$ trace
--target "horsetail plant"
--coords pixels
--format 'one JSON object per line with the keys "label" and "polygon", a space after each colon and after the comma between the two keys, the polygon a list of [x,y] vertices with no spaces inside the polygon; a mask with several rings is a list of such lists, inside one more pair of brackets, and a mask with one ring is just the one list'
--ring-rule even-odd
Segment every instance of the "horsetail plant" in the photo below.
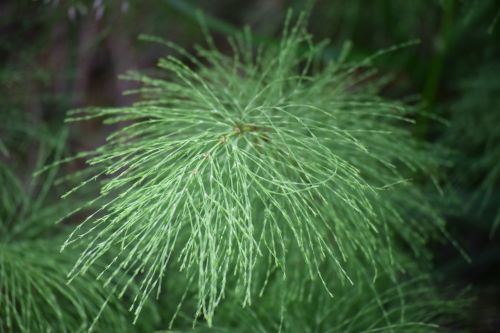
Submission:
{"label": "horsetail plant", "polygon": [[[434,287],[436,281],[427,274],[419,271],[414,259],[400,252],[397,261],[406,263],[408,274],[400,274],[396,277],[389,274],[382,274],[374,281],[367,270],[363,269],[359,261],[351,260],[345,263],[345,269],[350,271],[355,284],[339,284],[335,278],[337,267],[324,265],[321,271],[328,287],[335,288],[335,295],[333,299],[324,290],[324,286],[315,279],[307,278],[302,270],[293,268],[299,267],[303,261],[299,252],[295,251],[287,257],[288,263],[287,278],[282,280],[278,268],[269,272],[265,265],[256,266],[254,275],[267,278],[265,291],[256,290],[259,294],[250,305],[243,308],[239,306],[238,290],[229,287],[215,314],[211,328],[204,320],[197,320],[193,326],[192,314],[197,305],[194,297],[185,297],[182,290],[177,290],[182,278],[179,274],[171,274],[164,285],[168,291],[163,308],[165,317],[170,317],[175,310],[178,314],[170,324],[170,328],[177,332],[208,332],[212,333],[235,332],[257,332],[261,333],[282,332],[385,332],[389,333],[412,332],[449,332],[450,321],[453,317],[453,327],[459,327],[464,318],[463,311],[467,305],[468,300],[461,294],[451,293],[451,289],[445,288],[439,289]],[[378,255],[388,255],[383,250]],[[175,308],[180,299],[181,305]]]}
{"label": "horsetail plant", "polygon": [[[101,260],[85,274],[81,274],[68,285],[67,274],[78,257],[79,251],[78,246],[60,254],[58,250],[63,241],[67,236],[67,229],[54,223],[68,212],[73,205],[66,201],[54,203],[49,199],[57,171],[54,167],[45,176],[43,182],[30,181],[28,187],[20,181],[12,167],[0,160],[0,197],[0,332],[88,332],[93,330],[100,331],[134,331],[129,319],[125,305],[97,280],[103,266]],[[60,158],[63,148],[64,139],[54,140],[58,147],[53,148],[41,139],[39,133],[31,133],[42,142],[38,158],[38,164],[42,165],[54,149],[56,159]],[[10,164],[13,158],[6,143],[5,150],[6,161]],[[10,139],[14,127],[12,126],[6,136]],[[115,287],[119,284],[119,280],[115,279]],[[131,291],[135,287],[130,285]],[[22,127],[22,123],[17,126]]]}
{"label": "horsetail plant", "polygon": [[[231,296],[221,303],[220,310],[216,311],[212,328],[202,324],[192,328],[188,319],[183,324],[179,319],[175,326],[177,332],[193,333],[198,332],[220,333],[239,332],[257,332],[261,333],[282,332],[322,332],[329,333],[344,332],[349,333],[372,332],[409,333],[450,332],[446,325],[451,317],[455,318],[455,323],[463,317],[460,313],[467,301],[450,300],[432,286],[433,280],[424,275],[417,278],[402,280],[395,284],[391,278],[383,275],[375,282],[360,276],[360,282],[352,286],[348,285],[340,286],[336,289],[336,295],[333,300],[325,293],[321,285],[310,281],[301,284],[308,297],[284,300],[283,295],[287,290],[287,284],[282,280],[275,285],[271,285],[268,292],[251,306],[235,311],[238,307]],[[184,314],[184,318],[189,318],[189,314]]]}
{"label": "horsetail plant", "polygon": [[[500,182],[500,133],[497,128],[500,121],[499,103],[500,84],[497,78],[497,74],[500,69],[500,62],[490,60],[483,63],[475,72],[459,82],[459,87],[463,96],[452,104],[453,115],[451,119],[451,125],[446,136],[446,143],[452,148],[461,152],[457,157],[456,165],[453,171],[455,185],[459,192],[465,192],[463,196],[463,205],[465,212],[480,220],[486,220],[491,229],[492,236],[500,224],[500,201],[495,189]],[[478,131],[470,126],[471,122],[477,124],[482,130]]]}
{"label": "horsetail plant", "polygon": [[[315,44],[306,31],[302,18],[292,25],[289,15],[279,46],[263,45],[255,47],[248,29],[240,37],[228,39],[234,53],[230,57],[218,51],[209,36],[207,48],[197,47],[195,56],[166,41],[151,37],[145,38],[173,48],[181,57],[169,55],[159,60],[158,65],[164,76],[153,77],[131,72],[125,78],[141,82],[143,87],[133,92],[141,94],[142,100],[129,107],[84,109],[70,112],[69,122],[101,118],[108,124],[125,123],[109,137],[107,143],[93,151],[78,155],[87,159],[91,176],[67,195],[98,179],[102,180],[100,193],[91,203],[100,202],[100,207],[72,232],[62,249],[84,239],[86,246],[70,274],[72,280],[92,269],[104,258],[111,258],[103,271],[111,279],[126,274],[125,285],[139,279],[140,293],[131,306],[137,318],[150,293],[160,294],[164,279],[181,272],[186,290],[194,288],[196,295],[196,318],[203,317],[211,326],[215,308],[229,293],[246,307],[266,286],[270,272],[278,272],[285,281],[288,272],[287,257],[300,257],[304,277],[321,283],[326,294],[334,295],[338,287],[357,284],[358,270],[365,270],[370,282],[381,274],[393,276],[409,267],[398,259],[402,244],[420,258],[426,257],[425,242],[443,229],[443,222],[411,178],[414,174],[429,176],[436,163],[424,146],[413,139],[410,131],[412,110],[403,104],[389,101],[377,96],[380,81],[367,60],[352,65],[343,58],[325,64],[318,62],[325,43]],[[325,281],[324,265],[335,267],[327,278],[337,282]],[[411,200],[402,199],[401,193],[410,194]]]}

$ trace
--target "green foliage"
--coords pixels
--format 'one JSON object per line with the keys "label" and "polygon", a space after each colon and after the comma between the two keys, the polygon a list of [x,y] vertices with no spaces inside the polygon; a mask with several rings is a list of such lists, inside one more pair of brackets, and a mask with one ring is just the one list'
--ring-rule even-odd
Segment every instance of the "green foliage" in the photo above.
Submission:
{"label": "green foliage", "polygon": [[[141,292],[132,305],[137,317],[150,293],[160,293],[163,279],[181,270],[186,290],[195,288],[196,317],[202,316],[211,326],[215,309],[231,290],[236,290],[234,297],[246,307],[266,285],[270,272],[276,271],[282,278],[303,266],[302,276],[323,285],[323,292],[335,293],[339,286],[359,283],[359,270],[364,272],[363,285],[381,275],[393,276],[407,268],[407,260],[399,260],[399,253],[408,247],[419,259],[426,258],[425,242],[443,231],[443,222],[411,178],[418,175],[431,181],[436,162],[425,146],[414,140],[408,129],[411,124],[411,108],[377,97],[378,87],[383,83],[369,66],[372,57],[358,64],[344,63],[344,53],[336,62],[321,64],[315,62],[325,44],[314,44],[301,22],[288,28],[289,20],[279,47],[254,48],[250,33],[228,41],[234,53],[228,57],[217,50],[208,36],[209,48],[197,48],[197,58],[167,42],[149,38],[174,48],[186,62],[170,55],[159,60],[159,66],[166,78],[131,73],[127,78],[144,83],[138,91],[145,99],[130,107],[85,109],[72,112],[69,121],[78,121],[101,117],[109,124],[124,123],[123,127],[109,137],[107,143],[95,151],[79,155],[88,158],[90,178],[71,190],[68,195],[98,179],[102,179],[101,192],[94,200],[103,204],[73,231],[64,247],[84,239],[87,244],[71,273],[73,279],[94,269],[96,263],[114,253],[105,268],[111,279],[128,272],[126,285],[139,278]],[[325,280],[324,266],[333,266],[327,277],[337,283],[331,284]],[[288,257],[301,258],[291,266],[287,261]]]}
{"label": "green foliage", "polygon": [[[233,288],[228,288],[225,299],[221,301],[213,319],[212,328],[199,318],[193,320],[192,314],[197,305],[192,295],[196,292],[193,288],[183,295],[182,291],[175,291],[180,282],[178,274],[167,280],[166,288],[169,299],[170,307],[165,306],[167,316],[173,311],[177,311],[177,316],[171,326],[173,330],[168,332],[297,332],[446,332],[450,327],[450,318],[454,318],[453,327],[458,328],[463,320],[463,313],[468,301],[462,295],[450,294],[447,288],[440,290],[433,288],[434,281],[427,275],[401,274],[396,278],[383,273],[375,280],[354,261],[346,262],[346,268],[353,273],[356,284],[340,283],[335,279],[337,267],[325,264],[322,270],[327,286],[335,290],[333,298],[324,292],[324,286],[316,280],[305,277],[303,271],[296,267],[301,267],[302,259],[296,251],[297,256],[288,256],[289,266],[295,268],[288,270],[286,280],[282,279],[278,270],[267,271],[264,265],[256,266],[255,276],[266,275],[266,289],[260,291],[251,304],[242,308],[238,304],[237,291]],[[413,259],[400,253],[397,260],[406,263],[409,270],[414,266]],[[183,304],[176,308],[171,306],[181,299]],[[380,255],[388,255],[383,250]]]}
{"label": "green foliage", "polygon": [[494,212],[488,216],[493,216],[493,232],[500,222],[499,194],[496,190],[500,183],[500,132],[498,126],[500,122],[500,84],[498,77],[500,66],[498,62],[491,61],[485,63],[472,75],[461,80],[459,87],[463,97],[453,103],[451,124],[447,139],[449,145],[455,149],[461,152],[458,156],[455,173],[456,181],[460,191],[464,193],[465,208],[471,214],[479,216],[487,210]]}
{"label": "green foliage", "polygon": [[338,288],[338,292],[333,301],[315,283],[304,286],[304,291],[309,296],[284,305],[270,297],[278,297],[287,286],[281,285],[263,299],[259,299],[253,306],[234,312],[235,303],[222,304],[220,311],[215,315],[213,328],[203,326],[176,330],[170,332],[211,332],[215,333],[232,332],[359,332],[444,332],[449,330],[436,324],[443,321],[451,314],[459,318],[464,303],[440,299],[436,290],[428,287],[430,282],[426,277],[410,281],[404,281],[394,286],[391,280],[381,278],[374,284],[368,280],[354,286],[345,286]]}
{"label": "green foliage", "polygon": [[[97,280],[103,268],[100,263],[68,284],[67,275],[78,256],[80,249],[74,248],[59,254],[60,245],[67,236],[66,229],[54,223],[74,208],[74,203],[51,200],[50,192],[54,190],[53,184],[57,169],[53,169],[45,175],[41,183],[34,180],[23,183],[8,165],[14,164],[20,152],[15,150],[8,151],[6,145],[4,151],[7,164],[0,162],[0,256],[0,332],[87,332],[93,329],[97,331],[133,331],[126,308]],[[40,133],[32,132],[40,141],[38,165],[43,165],[48,158],[60,159],[65,138],[60,136],[47,142]],[[16,135],[14,126],[6,136],[6,142],[10,142]],[[19,128],[23,128],[22,123],[16,123]],[[57,147],[51,147],[51,143],[56,143]]]}
{"label": "green foliage", "polygon": [[58,255],[56,242],[57,238],[38,241],[6,243],[0,244],[0,288],[2,295],[0,302],[1,315],[0,326],[3,332],[86,332],[92,328],[107,331],[117,329],[123,332],[129,327],[125,309],[120,303],[113,301],[108,307],[109,297],[108,292],[100,286],[96,279],[98,272],[94,271],[80,277],[67,286],[66,271],[70,268],[75,259],[75,252]]}

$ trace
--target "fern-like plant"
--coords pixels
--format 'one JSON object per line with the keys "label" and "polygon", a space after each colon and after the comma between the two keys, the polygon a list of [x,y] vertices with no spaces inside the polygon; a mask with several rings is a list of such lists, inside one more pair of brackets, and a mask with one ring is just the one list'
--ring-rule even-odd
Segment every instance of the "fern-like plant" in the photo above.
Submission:
{"label": "fern-like plant", "polygon": [[[128,108],[94,108],[70,112],[69,121],[80,121],[100,117],[108,124],[125,122],[125,126],[113,133],[105,144],[94,151],[79,155],[88,159],[90,177],[67,195],[100,178],[101,190],[95,201],[103,204],[73,231],[64,247],[84,239],[87,244],[69,276],[74,279],[91,270],[111,252],[116,253],[105,268],[111,279],[124,274],[130,277],[124,284],[139,279],[141,293],[132,306],[137,316],[150,293],[160,293],[163,279],[180,271],[185,281],[179,288],[194,288],[196,295],[196,317],[203,316],[210,326],[216,306],[230,293],[245,306],[266,286],[268,273],[276,270],[283,280],[291,270],[322,284],[325,292],[333,293],[343,285],[357,283],[360,269],[366,272],[365,279],[372,281],[380,274],[391,276],[406,268],[406,261],[398,260],[402,245],[413,250],[417,257],[425,257],[425,242],[443,229],[443,222],[410,177],[419,174],[428,175],[436,164],[423,145],[414,140],[408,128],[411,124],[411,109],[400,103],[384,100],[376,95],[380,82],[369,65],[371,59],[355,64],[346,63],[343,55],[335,62],[324,64],[318,62],[325,43],[315,44],[305,30],[302,20],[292,26],[289,15],[280,44],[255,47],[249,31],[229,41],[234,53],[230,57],[218,51],[208,36],[208,48],[197,48],[196,57],[168,42],[148,37],[175,49],[180,57],[167,56],[159,60],[158,66],[164,75],[155,77],[132,73],[126,78],[142,82],[143,87],[137,90],[144,99]],[[286,265],[289,256],[301,258],[291,269]],[[325,281],[324,266],[333,267],[328,275],[335,283]]]}
{"label": "fern-like plant", "polygon": [[307,297],[284,303],[282,296],[287,287],[283,284],[271,287],[271,292],[249,307],[241,309],[229,299],[227,302],[222,302],[220,311],[216,313],[212,327],[202,325],[194,328],[190,327],[189,315],[185,313],[185,325],[177,324],[175,332],[208,332],[212,333],[249,332],[269,333],[274,332],[326,332],[330,333],[347,332],[357,333],[364,332],[405,332],[410,333],[449,332],[450,317],[455,318],[454,324],[460,321],[465,302],[444,299],[435,288],[429,287],[431,280],[424,276],[413,280],[401,281],[396,285],[386,277],[382,277],[375,283],[365,279],[354,286],[344,286],[337,288],[336,297],[332,300],[316,282],[303,285]]}
{"label": "fern-like plant", "polygon": [[[104,266],[102,260],[85,274],[80,275],[68,285],[67,275],[79,254],[78,246],[60,254],[60,245],[67,236],[67,229],[55,223],[74,208],[74,203],[50,200],[57,169],[53,168],[44,177],[40,183],[34,180],[23,183],[14,170],[15,153],[9,151],[6,143],[0,167],[0,332],[87,332],[94,329],[100,332],[108,331],[133,332],[125,305],[97,280]],[[51,140],[47,143],[39,132],[35,131],[31,135],[39,138],[41,142],[38,157],[38,166],[42,165],[51,154],[60,159],[64,140]],[[24,127],[22,121],[15,127],[10,127],[6,133],[6,142],[17,135],[17,129]],[[119,281],[114,279],[114,288],[119,287]]]}
{"label": "fern-like plant", "polygon": [[[500,63],[493,61],[486,61],[475,73],[461,81],[459,87],[463,96],[452,104],[452,119],[446,139],[448,145],[454,149],[461,152],[458,156],[454,173],[456,185],[459,191],[463,193],[465,211],[476,218],[483,218],[487,209],[490,213],[488,222],[492,227],[493,233],[500,223],[500,199],[496,189],[500,183],[500,132],[498,128],[500,121],[500,112],[499,108],[500,96],[500,83],[497,77],[500,70]],[[481,128],[480,132],[477,128]]]}
{"label": "fern-like plant", "polygon": [[[243,308],[239,306],[238,290],[227,288],[226,296],[215,313],[211,327],[203,320],[196,320],[193,325],[192,314],[198,304],[194,297],[195,287],[185,293],[176,287],[183,284],[182,274],[170,274],[165,285],[167,291],[162,308],[165,317],[170,317],[174,311],[178,313],[169,327],[175,332],[208,332],[212,333],[233,332],[257,332],[262,333],[281,332],[286,333],[303,332],[451,332],[450,323],[456,330],[463,322],[463,312],[467,303],[467,299],[448,288],[434,288],[435,280],[426,274],[416,275],[414,259],[401,253],[397,257],[398,262],[404,262],[411,274],[400,274],[396,277],[381,273],[375,282],[367,271],[360,267],[360,262],[352,261],[347,262],[344,267],[351,272],[355,284],[339,284],[336,278],[336,267],[324,265],[321,270],[328,287],[336,290],[333,299],[324,290],[324,286],[315,279],[306,278],[303,271],[299,269],[288,269],[286,280],[281,278],[281,272],[276,269],[269,272],[265,265],[257,266],[254,272],[256,276],[266,276],[266,288],[259,291],[252,304]],[[302,260],[298,251],[295,255],[287,258],[289,267],[301,267]],[[380,255],[388,255],[381,250]],[[182,304],[176,307],[177,302]]]}

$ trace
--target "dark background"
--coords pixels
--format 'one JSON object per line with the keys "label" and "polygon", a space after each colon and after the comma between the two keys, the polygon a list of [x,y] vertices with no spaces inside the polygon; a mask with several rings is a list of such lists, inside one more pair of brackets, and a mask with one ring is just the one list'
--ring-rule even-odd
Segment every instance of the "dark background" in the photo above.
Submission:
{"label": "dark background", "polygon": [[[380,50],[416,40],[420,43],[378,57],[375,64],[382,74],[391,78],[382,92],[387,97],[417,100],[427,113],[444,121],[435,121],[428,117],[418,117],[413,134],[421,139],[447,146],[453,152],[443,171],[446,180],[444,197],[453,199],[446,209],[449,230],[472,259],[469,264],[451,244],[433,244],[436,270],[444,285],[456,285],[458,290],[469,286],[468,294],[473,300],[473,306],[468,309],[467,326],[473,332],[499,332],[500,326],[500,232],[492,232],[493,222],[500,217],[500,96],[500,1],[475,0],[319,0],[314,2],[275,0],[238,1],[234,0],[72,1],[0,1],[0,137],[2,142],[26,153],[6,158],[27,181],[36,162],[36,150],[39,143],[30,137],[40,130],[48,137],[63,128],[66,110],[88,106],[120,106],[132,103],[135,97],[121,94],[135,85],[119,80],[117,76],[129,70],[152,71],[158,58],[167,54],[168,50],[158,45],[139,41],[138,34],[157,35],[193,51],[195,44],[203,44],[204,38],[196,13],[204,12],[206,24],[214,35],[216,43],[222,52],[230,52],[223,36],[234,34],[246,25],[250,26],[259,40],[265,43],[278,43],[283,20],[289,7],[295,10],[311,9],[308,28],[318,42],[328,38],[331,44],[325,49],[323,61],[335,59],[346,42],[352,42],[351,59],[363,59]],[[67,154],[92,149],[102,143],[112,127],[104,127],[98,120],[70,126]],[[22,119],[24,128],[13,135],[10,119]],[[72,163],[67,167],[74,171],[84,166]]]}

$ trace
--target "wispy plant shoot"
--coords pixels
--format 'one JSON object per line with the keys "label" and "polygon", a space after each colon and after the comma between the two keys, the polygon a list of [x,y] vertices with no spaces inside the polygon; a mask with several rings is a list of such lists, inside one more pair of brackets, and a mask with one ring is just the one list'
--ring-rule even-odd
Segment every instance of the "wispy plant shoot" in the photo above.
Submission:
{"label": "wispy plant shoot", "polygon": [[357,272],[352,272],[347,263],[357,261],[374,281],[381,270],[390,275],[404,269],[405,265],[396,259],[401,246],[411,249],[416,257],[425,258],[425,241],[443,229],[443,223],[411,177],[424,175],[431,183],[436,160],[411,134],[411,107],[376,96],[382,80],[369,65],[372,58],[351,65],[343,59],[326,64],[317,62],[326,43],[315,43],[305,30],[303,19],[293,24],[289,15],[279,46],[256,46],[249,31],[227,42],[233,53],[229,56],[216,49],[209,35],[207,48],[197,47],[195,56],[167,41],[152,37],[145,38],[173,48],[179,56],[169,55],[160,59],[158,65],[162,74],[154,77],[132,72],[125,78],[142,82],[142,88],[136,90],[144,99],[130,107],[85,109],[70,112],[69,122],[101,118],[108,124],[124,123],[100,148],[77,156],[87,158],[91,176],[65,196],[97,180],[101,180],[101,190],[94,202],[102,203],[82,224],[78,225],[63,247],[85,240],[86,246],[70,274],[71,280],[93,269],[96,263],[114,253],[105,270],[110,279],[123,274],[131,278],[123,284],[139,279],[141,292],[131,306],[137,317],[148,295],[161,293],[162,280],[179,271],[185,276],[185,287],[194,286],[197,294],[197,316],[203,316],[210,326],[216,306],[226,297],[230,279],[242,305],[250,305],[256,292],[266,284],[254,276],[255,268],[265,265],[270,270],[278,270],[286,280],[288,254],[291,250],[300,253],[304,276],[321,282],[325,293],[335,294],[335,288],[326,283],[321,267],[325,265],[336,267],[330,277],[341,285],[356,284]]}

